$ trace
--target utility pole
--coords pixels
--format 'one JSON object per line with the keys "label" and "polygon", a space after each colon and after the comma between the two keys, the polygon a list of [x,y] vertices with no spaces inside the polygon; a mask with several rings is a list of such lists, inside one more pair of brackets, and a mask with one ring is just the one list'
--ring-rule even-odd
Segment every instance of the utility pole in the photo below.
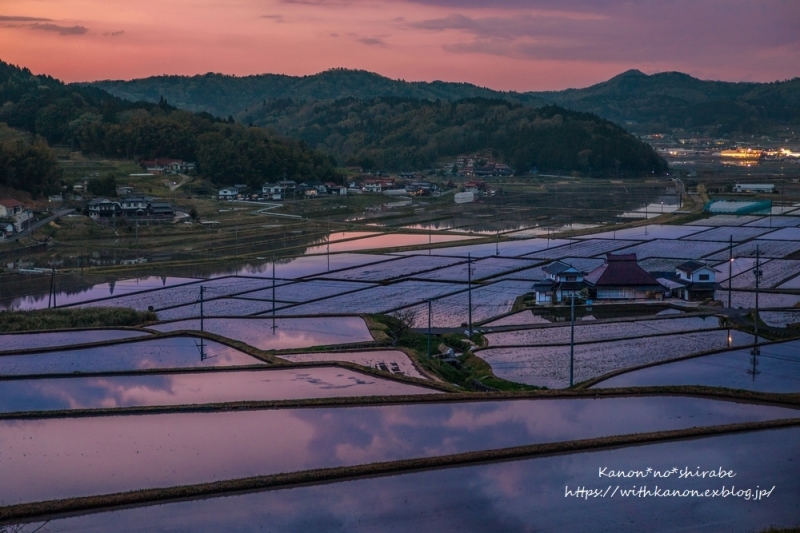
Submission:
{"label": "utility pole", "polygon": [[[200,285],[200,326],[201,332],[204,332],[204,286]],[[201,337],[200,344],[200,349],[201,361],[205,360],[204,347],[204,337]]]}
{"label": "utility pole", "polygon": [[570,349],[570,387],[572,387],[574,383],[573,379],[574,371],[574,335],[575,313],[575,294],[573,289],[571,296],[571,326]]}
{"label": "utility pole", "polygon": [[51,280],[48,297],[48,308],[51,308],[51,304],[53,296],[54,290],[54,279],[55,271],[51,261]]}
{"label": "utility pole", "polygon": [[499,229],[496,234],[496,256],[499,256]]}
{"label": "utility pole", "polygon": [[733,259],[732,254],[733,242],[731,234],[729,245],[729,258],[728,265],[729,263],[728,292],[728,308],[731,308],[732,287],[731,282],[732,271],[732,267]]}
{"label": "utility pole", "polygon": [[431,326],[432,318],[431,320],[432,310],[432,300],[428,299],[428,333],[427,346],[428,358],[432,357],[431,356]]}
{"label": "utility pole", "polygon": [[469,336],[471,337],[473,332],[472,331],[472,302],[471,269],[471,253],[468,253],[468,316]]}
{"label": "utility pole", "polygon": [[758,294],[759,286],[759,279],[761,275],[760,266],[760,253],[759,248],[757,245],[756,256],[755,276],[756,288],[755,306],[754,327],[754,346],[751,352],[751,362],[752,368],[746,372],[751,375],[754,382],[757,374],[761,372],[756,370],[758,363],[758,357],[760,354],[760,349],[758,345],[758,330],[759,308]]}
{"label": "utility pole", "polygon": [[759,307],[759,281],[762,274],[760,267],[760,252],[759,247],[757,244],[756,256],[755,279],[755,315],[754,319],[755,327],[755,342],[756,346],[754,349],[754,353],[759,352],[758,346],[758,329]]}
{"label": "utility pole", "polygon": [[327,244],[327,270],[329,273],[330,269],[330,240],[331,236],[330,229],[330,221],[328,218],[328,223]]}
{"label": "utility pole", "polygon": [[236,253],[237,257],[239,255],[238,246],[238,225],[236,225],[235,228],[235,237],[236,249]]}
{"label": "utility pole", "polygon": [[275,289],[276,291],[275,282],[275,257],[273,254],[272,265],[272,327],[273,335],[275,335],[276,328],[275,317]]}

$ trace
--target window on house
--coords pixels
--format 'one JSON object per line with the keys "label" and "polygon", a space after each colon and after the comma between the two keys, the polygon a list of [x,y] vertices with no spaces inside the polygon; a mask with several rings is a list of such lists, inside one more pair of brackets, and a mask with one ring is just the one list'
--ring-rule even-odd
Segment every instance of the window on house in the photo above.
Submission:
{"label": "window on house", "polygon": [[699,276],[699,280],[702,281],[707,281],[710,279],[710,275],[708,274],[700,274]]}

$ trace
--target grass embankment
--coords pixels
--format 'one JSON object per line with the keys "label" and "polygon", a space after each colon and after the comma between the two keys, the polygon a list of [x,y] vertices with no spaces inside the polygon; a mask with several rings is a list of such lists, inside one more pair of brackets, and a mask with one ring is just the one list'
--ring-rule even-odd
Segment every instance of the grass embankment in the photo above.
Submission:
{"label": "grass embankment", "polygon": [[385,315],[367,315],[367,323],[374,337],[391,339],[391,344],[407,353],[417,367],[425,373],[432,375],[445,382],[453,384],[463,389],[489,391],[521,391],[540,390],[541,388],[504,380],[494,375],[490,365],[471,351],[472,343],[483,344],[485,340],[478,334],[474,335],[470,342],[465,335],[457,334],[432,335],[430,345],[432,354],[439,355],[438,347],[443,344],[463,353],[453,361],[447,362],[438,357],[428,357],[428,336],[414,331],[400,319]]}
{"label": "grass embankment", "polygon": [[71,309],[51,309],[31,311],[0,311],[0,332],[16,332],[67,329],[108,327],[133,327],[157,321],[157,315],[152,312],[141,312],[126,308],[104,307],[97,307],[93,308]]}

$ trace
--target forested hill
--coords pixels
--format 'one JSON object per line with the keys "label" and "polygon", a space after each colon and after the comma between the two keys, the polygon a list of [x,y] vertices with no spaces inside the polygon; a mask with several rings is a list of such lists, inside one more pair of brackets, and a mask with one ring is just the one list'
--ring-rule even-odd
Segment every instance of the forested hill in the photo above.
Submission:
{"label": "forested hill", "polygon": [[158,102],[162,96],[178,107],[194,111],[205,111],[221,117],[249,112],[266,100],[290,98],[296,101],[317,100],[334,100],[350,97],[365,99],[388,96],[429,100],[453,101],[476,97],[502,99],[533,107],[555,104],[575,110],[589,112],[613,121],[632,131],[664,131],[675,128],[714,134],[767,132],[779,125],[800,123],[800,79],[771,83],[737,83],[701,80],[682,73],[672,72],[649,75],[633,70],[587,88],[548,92],[501,92],[465,83],[427,82],[408,82],[390,79],[371,72],[336,69],[314,75],[298,77],[270,74],[240,77],[212,74],[196,76],[160,76],[129,81],[102,81],[92,84],[125,99]]}
{"label": "forested hill", "polygon": [[712,134],[767,132],[777,126],[800,124],[800,78],[774,83],[737,83],[700,80],[679,72],[669,72],[647,75],[637,70],[630,70],[602,83],[587,88],[529,94],[572,109],[593,113],[626,126],[629,130],[650,131],[667,131],[671,128],[682,128],[688,131],[701,131]]}
{"label": "forested hill", "polygon": [[99,88],[65,84],[48,76],[35,76],[30,71],[0,61],[0,122],[32,134],[31,141],[16,140],[0,144],[0,185],[8,185],[38,194],[53,190],[59,174],[56,161],[47,145],[60,144],[89,153],[132,159],[162,157],[178,158],[197,162],[201,172],[219,184],[248,183],[259,185],[266,179],[279,176],[327,180],[336,177],[335,165],[327,155],[311,150],[299,141],[280,137],[268,131],[217,119],[206,113],[197,114],[177,109],[162,100],[158,103],[130,102],[111,95]]}
{"label": "forested hill", "polygon": [[91,84],[125,99],[158,102],[162,96],[178,107],[196,112],[205,111],[217,116],[224,117],[248,111],[263,104],[265,100],[291,98],[298,101],[317,100],[337,100],[343,98],[371,99],[377,97],[396,97],[435,101],[439,100],[450,101],[476,97],[491,98],[503,98],[533,106],[545,105],[547,102],[540,98],[518,93],[506,93],[465,83],[433,82],[407,82],[403,80],[395,80],[362,70],[332,69],[318,74],[306,76],[293,76],[269,74],[238,77],[211,73],[195,76],[159,76],[128,81],[99,81]]}
{"label": "forested hill", "polygon": [[506,101],[475,98],[451,102],[389,98],[366,100],[348,98],[332,102],[296,102],[290,99],[269,101],[237,118],[242,121],[274,129],[282,134],[301,139],[311,146],[331,154],[341,162],[372,168],[399,170],[424,168],[443,158],[479,151],[491,150],[494,157],[507,163],[518,173],[537,168],[541,171],[580,171],[588,175],[634,176],[666,171],[666,164],[650,146],[636,139],[619,126],[590,114],[570,111],[553,105],[535,109]]}

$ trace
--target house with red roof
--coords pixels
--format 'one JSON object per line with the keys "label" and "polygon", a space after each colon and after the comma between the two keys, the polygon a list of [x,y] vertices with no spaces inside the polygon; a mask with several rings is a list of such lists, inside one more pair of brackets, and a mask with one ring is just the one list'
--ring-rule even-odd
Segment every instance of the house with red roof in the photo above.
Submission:
{"label": "house with red roof", "polygon": [[636,254],[609,254],[606,257],[605,263],[591,271],[584,279],[589,287],[591,298],[598,300],[659,300],[663,299],[665,289],[655,278],[638,265]]}

